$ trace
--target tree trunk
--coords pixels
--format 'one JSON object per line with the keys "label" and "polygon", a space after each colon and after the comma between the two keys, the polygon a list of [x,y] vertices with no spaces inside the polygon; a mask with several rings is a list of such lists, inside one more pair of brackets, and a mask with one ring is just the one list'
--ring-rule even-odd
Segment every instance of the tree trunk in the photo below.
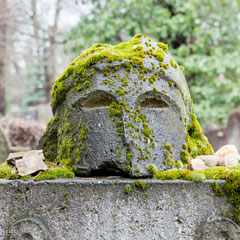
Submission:
{"label": "tree trunk", "polygon": [[58,26],[59,15],[61,10],[61,1],[63,0],[57,0],[56,5],[55,15],[54,22],[53,26],[50,26],[48,31],[49,37],[49,47],[48,51],[47,64],[45,67],[45,76],[46,84],[45,86],[47,101],[50,101],[51,99],[51,95],[50,93],[52,86],[53,85],[56,72],[55,63],[56,65],[56,38],[57,34]]}
{"label": "tree trunk", "polygon": [[0,115],[5,115],[6,106],[5,95],[5,91],[6,73],[6,54],[7,34],[7,28],[6,24],[7,18],[6,20],[7,10],[7,0],[0,0],[0,8],[1,12],[0,21]]}

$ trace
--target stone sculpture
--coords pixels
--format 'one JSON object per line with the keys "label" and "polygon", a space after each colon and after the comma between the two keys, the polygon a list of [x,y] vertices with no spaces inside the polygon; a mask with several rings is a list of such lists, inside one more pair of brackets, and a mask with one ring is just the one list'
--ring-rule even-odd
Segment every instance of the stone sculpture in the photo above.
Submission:
{"label": "stone sculpture", "polygon": [[106,44],[98,44],[84,51],[78,58],[74,60],[57,80],[52,90],[52,106],[54,117],[49,123],[42,139],[45,158],[50,161],[73,168],[78,176],[93,175],[118,174],[139,177],[151,175],[151,167],[155,166],[160,170],[176,167],[182,167],[194,155],[212,154],[212,149],[202,132],[197,120],[191,109],[191,100],[188,87],[182,69],[168,52],[168,46],[162,43],[156,43],[145,35],[137,34],[132,40],[113,46]]}

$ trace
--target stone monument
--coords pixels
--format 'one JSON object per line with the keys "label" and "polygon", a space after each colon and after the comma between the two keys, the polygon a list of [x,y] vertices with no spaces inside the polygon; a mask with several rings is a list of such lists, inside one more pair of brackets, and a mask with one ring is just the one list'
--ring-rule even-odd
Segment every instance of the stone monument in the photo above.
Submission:
{"label": "stone monument", "polygon": [[153,42],[147,35],[138,34],[130,41],[114,46],[106,44],[98,44],[84,51],[78,58],[71,62],[65,71],[57,80],[52,90],[52,106],[54,117],[50,122],[43,137],[43,149],[46,159],[73,168],[77,176],[116,174],[138,177],[149,176],[148,166],[153,163],[160,171],[175,167],[181,167],[187,163],[192,154],[210,154],[212,150],[207,140],[203,135],[196,118],[191,109],[191,100],[188,87],[182,69],[168,52],[167,44]]}
{"label": "stone monument", "polygon": [[[48,174],[47,178],[56,180],[25,181],[0,179],[0,239],[25,239],[42,240],[69,239],[73,240],[86,239],[112,240],[167,239],[193,240],[198,239],[240,239],[240,227],[235,223],[239,208],[227,202],[227,197],[222,193],[226,186],[230,186],[229,191],[238,200],[237,182],[231,183],[234,179],[232,174],[237,173],[235,169],[222,169],[219,173],[211,169],[207,172],[215,179],[204,181],[200,171],[179,170],[170,168],[182,168],[191,158],[212,153],[212,148],[203,134],[196,117],[192,112],[190,95],[182,70],[168,52],[167,45],[154,42],[146,36],[139,34],[129,41],[115,46],[104,44],[98,44],[86,50],[68,66],[66,70],[57,80],[52,91],[53,100],[52,105],[54,117],[49,123],[42,139],[43,150],[46,160],[51,162],[49,171],[56,166],[64,170],[74,170],[77,176],[92,176],[69,179],[54,179]],[[196,174],[192,181],[181,180],[135,179],[116,177],[93,177],[93,175],[111,175],[118,174],[122,176],[142,177],[151,175],[157,169],[170,171],[158,171],[159,174],[172,174],[173,179],[192,173]],[[228,173],[230,177],[230,182],[215,180]],[[229,218],[231,212],[235,214],[235,218]]]}

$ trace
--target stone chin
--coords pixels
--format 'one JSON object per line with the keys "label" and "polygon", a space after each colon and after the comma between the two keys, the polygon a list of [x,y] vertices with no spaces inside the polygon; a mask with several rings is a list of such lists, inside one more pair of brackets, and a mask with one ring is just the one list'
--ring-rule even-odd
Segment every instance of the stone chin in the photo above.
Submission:
{"label": "stone chin", "polygon": [[[154,164],[159,170],[163,170],[181,165],[180,152],[185,141],[187,121],[190,117],[191,103],[188,86],[180,68],[167,52],[166,45],[157,44],[144,35],[125,43],[129,53],[120,45],[116,46],[102,47],[102,49],[89,51],[89,55],[84,54],[69,66],[76,67],[67,74],[63,75],[65,79],[57,80],[56,84],[64,84],[64,90],[56,85],[53,89],[53,110],[55,118],[48,126],[43,138],[45,142],[44,153],[46,158],[51,155],[58,163],[74,168],[77,175],[112,175],[149,176],[150,174],[147,170],[148,164]],[[117,57],[109,62],[108,56],[104,51]],[[88,63],[84,73],[82,66]],[[122,59],[116,54],[121,54],[122,50]],[[100,58],[95,62],[90,60]],[[128,43],[132,48],[128,50]],[[100,53],[107,58],[100,57]]]}

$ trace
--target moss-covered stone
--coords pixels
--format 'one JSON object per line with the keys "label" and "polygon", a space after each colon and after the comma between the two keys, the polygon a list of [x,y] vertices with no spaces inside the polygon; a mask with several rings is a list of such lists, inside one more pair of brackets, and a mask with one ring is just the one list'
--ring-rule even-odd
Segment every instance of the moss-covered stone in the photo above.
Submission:
{"label": "moss-covered stone", "polygon": [[200,125],[195,114],[191,112],[191,121],[187,126],[186,140],[186,144],[183,145],[183,148],[181,152],[181,160],[185,163],[187,163],[193,158],[200,155],[209,155],[213,154],[213,149],[205,135],[202,132],[201,126]]}

